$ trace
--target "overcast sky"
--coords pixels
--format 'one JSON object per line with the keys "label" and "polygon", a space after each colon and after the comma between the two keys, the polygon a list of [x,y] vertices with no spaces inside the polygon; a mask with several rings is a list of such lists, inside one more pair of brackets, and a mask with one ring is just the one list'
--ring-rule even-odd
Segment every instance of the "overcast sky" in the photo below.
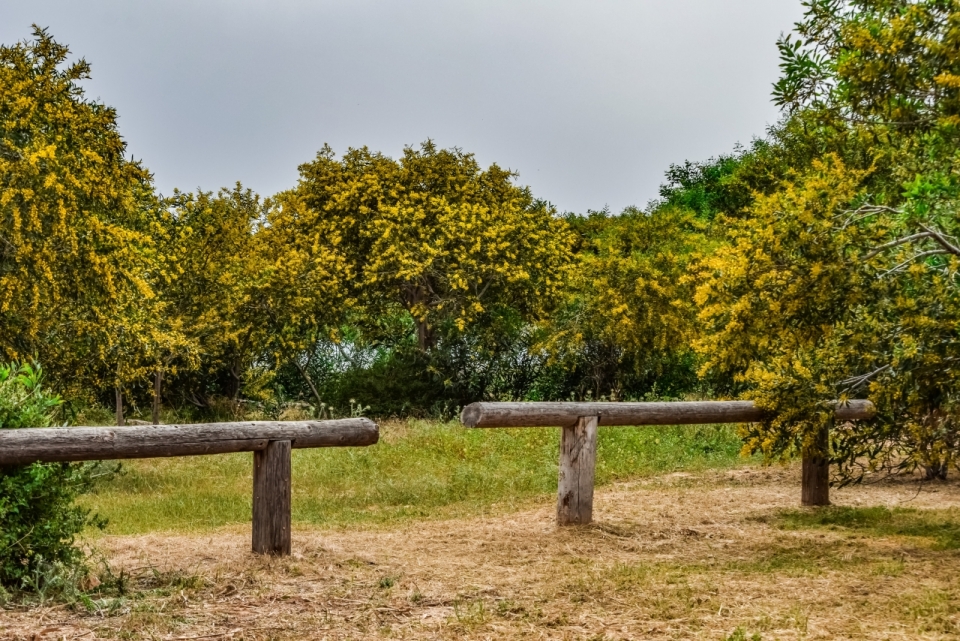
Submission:
{"label": "overcast sky", "polygon": [[238,180],[266,196],[296,184],[298,164],[311,160],[326,141],[338,152],[365,145],[393,156],[427,138],[474,153],[484,166],[494,162],[520,172],[520,182],[564,211],[642,206],[655,196],[669,164],[722,154],[762,133],[779,116],[768,95],[778,73],[775,40],[801,16],[800,0],[82,0],[0,0],[0,42],[7,44],[29,37],[31,22],[42,26],[94,66],[87,94],[119,109],[121,130],[132,154],[152,169],[160,190],[228,187]]}

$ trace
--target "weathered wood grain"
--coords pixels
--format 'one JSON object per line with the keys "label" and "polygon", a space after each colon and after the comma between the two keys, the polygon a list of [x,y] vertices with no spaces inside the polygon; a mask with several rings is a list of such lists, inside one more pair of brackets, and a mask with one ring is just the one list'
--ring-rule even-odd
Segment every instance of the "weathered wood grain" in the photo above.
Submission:
{"label": "weathered wood grain", "polygon": [[269,441],[265,448],[254,452],[252,546],[255,553],[283,556],[289,555],[291,551],[291,440]]}
{"label": "weathered wood grain", "polygon": [[378,443],[379,426],[365,417],[323,421],[271,422],[251,422],[118,427],[32,428],[0,431],[0,465],[23,464],[41,461],[49,462],[186,456],[263,450],[269,441],[289,440],[293,448],[364,446]]}
{"label": "weathered wood grain", "polygon": [[[761,421],[765,415],[752,401],[693,401],[689,402],[603,402],[589,403],[563,402],[499,403],[485,402],[469,404],[461,413],[461,422],[468,427],[484,428],[491,427],[563,427],[575,425],[581,416],[597,416],[599,426],[683,425],[688,424],[745,423]],[[870,418],[876,412],[873,404],[866,400],[852,400],[836,406],[837,420],[852,420]]]}
{"label": "weathered wood grain", "polygon": [[592,521],[592,517],[597,441],[597,416],[581,417],[575,425],[562,428],[557,507],[557,524],[561,526],[569,525],[588,524]]}

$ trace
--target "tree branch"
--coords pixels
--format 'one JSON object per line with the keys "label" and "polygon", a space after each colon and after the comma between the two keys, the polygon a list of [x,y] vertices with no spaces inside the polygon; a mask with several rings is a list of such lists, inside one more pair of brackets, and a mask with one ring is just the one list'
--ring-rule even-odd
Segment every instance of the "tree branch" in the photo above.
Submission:
{"label": "tree branch", "polygon": [[921,232],[885,243],[876,247],[864,256],[862,260],[868,260],[883,252],[884,250],[899,246],[923,238],[928,238],[933,237],[933,232],[927,231]]}
{"label": "tree branch", "polygon": [[840,381],[839,385],[846,386],[849,391],[853,391],[861,387],[865,383],[875,376],[891,368],[891,365],[887,364],[876,369],[866,374],[860,376],[856,376]]}
{"label": "tree branch", "polygon": [[900,270],[915,260],[935,255],[943,255],[951,253],[946,250],[942,249],[931,250],[920,253],[911,257],[894,267],[881,274],[881,278],[895,272]]}
{"label": "tree branch", "polygon": [[960,256],[960,248],[948,241],[946,236],[937,230],[928,228],[924,225],[920,224],[920,227],[948,252],[956,256]]}

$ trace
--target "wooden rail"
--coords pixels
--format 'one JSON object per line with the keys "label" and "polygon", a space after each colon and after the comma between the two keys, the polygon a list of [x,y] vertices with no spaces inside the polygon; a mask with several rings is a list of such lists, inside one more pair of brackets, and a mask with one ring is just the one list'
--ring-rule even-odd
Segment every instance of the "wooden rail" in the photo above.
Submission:
{"label": "wooden rail", "polygon": [[366,417],[336,420],[288,422],[254,422],[118,427],[32,428],[0,431],[0,466],[47,462],[188,456],[252,451],[254,455],[252,545],[254,552],[288,556],[291,548],[291,449],[296,448],[367,446],[378,442],[380,428]]}
{"label": "wooden rail", "polygon": [[[697,401],[692,402],[612,403],[572,403],[556,402],[534,403],[473,403],[462,410],[461,421],[468,428],[530,427],[562,427],[557,507],[557,521],[560,526],[591,523],[593,500],[598,426],[682,425],[756,422],[765,418],[765,413],[749,401]],[[827,460],[823,455],[829,435],[818,434],[816,447],[804,452],[801,501],[805,505],[829,505],[829,469]],[[835,404],[835,420],[848,421],[871,418],[875,412],[873,404],[866,400],[851,400]]]}

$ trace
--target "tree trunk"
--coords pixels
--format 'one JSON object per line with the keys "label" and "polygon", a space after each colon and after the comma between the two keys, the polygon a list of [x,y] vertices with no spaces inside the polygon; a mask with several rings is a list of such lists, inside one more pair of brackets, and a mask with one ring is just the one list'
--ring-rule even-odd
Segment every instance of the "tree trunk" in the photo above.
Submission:
{"label": "tree trunk", "polygon": [[230,396],[234,403],[237,403],[239,399],[242,378],[238,372],[238,367],[235,365],[230,368],[230,372],[232,379],[232,388],[230,391]]}
{"label": "tree trunk", "polygon": [[231,401],[231,410],[236,418],[240,417],[240,397],[242,378],[239,372],[239,365],[235,362],[230,369],[230,373],[232,378]]}
{"label": "tree trunk", "polygon": [[817,433],[814,443],[806,448],[802,455],[802,490],[801,503],[805,506],[830,506],[829,493],[829,428],[825,427]]}
{"label": "tree trunk", "polygon": [[[923,462],[924,480],[929,481],[947,479],[950,458],[949,453],[954,450],[953,444],[948,440],[943,443],[946,447],[942,455],[935,453],[936,444],[932,443],[927,446],[928,454]],[[945,412],[941,409],[937,408],[928,413],[924,420],[928,434],[936,434],[941,431],[942,425],[948,418]]]}
{"label": "tree trunk", "polygon": [[115,389],[115,395],[116,409],[115,407],[117,426],[125,426],[125,421],[123,411],[123,394],[121,389],[118,385]]}
{"label": "tree trunk", "polygon": [[946,461],[939,461],[934,463],[924,466],[924,480],[928,481],[939,480],[946,480],[948,473],[948,465]]}
{"label": "tree trunk", "polygon": [[435,338],[435,334],[432,328],[424,321],[419,321],[418,319],[417,324],[418,346],[421,352],[426,352],[432,348],[436,342]]}
{"label": "tree trunk", "polygon": [[160,425],[160,397],[161,393],[162,371],[158,369],[155,373],[154,378],[154,392],[152,412],[152,421],[154,425]]}
{"label": "tree trunk", "polygon": [[419,314],[423,311],[420,307],[420,303],[429,297],[429,290],[420,284],[408,283],[401,287],[400,298],[404,307],[413,317],[416,324],[418,347],[421,352],[426,352],[434,346],[436,338],[433,330],[425,320],[417,318]]}
{"label": "tree trunk", "polygon": [[322,398],[307,371],[295,358],[293,362],[303,378],[308,385],[316,401],[317,407],[318,413],[322,404]]}

